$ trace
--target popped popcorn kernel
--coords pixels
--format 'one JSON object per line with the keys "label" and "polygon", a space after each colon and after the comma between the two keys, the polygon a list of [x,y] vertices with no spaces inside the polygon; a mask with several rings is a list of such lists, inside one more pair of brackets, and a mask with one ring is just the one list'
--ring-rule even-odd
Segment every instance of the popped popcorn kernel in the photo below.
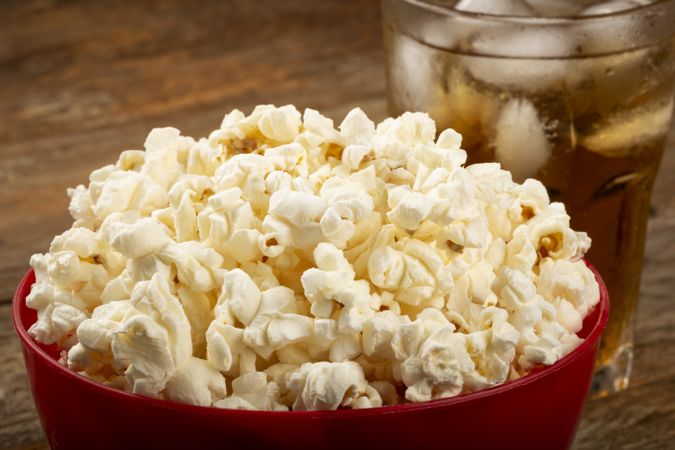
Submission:
{"label": "popped popcorn kernel", "polygon": [[67,367],[87,377],[133,393],[202,406],[270,411],[366,408],[443,398],[483,389],[527,374],[534,366],[553,364],[579,345],[583,319],[599,302],[599,287],[582,258],[591,244],[587,234],[573,231],[563,204],[550,202],[546,189],[536,179],[514,184],[510,173],[493,163],[467,166],[461,135],[449,128],[436,136],[436,125],[425,113],[407,113],[376,125],[357,107],[338,126],[315,110],[298,111],[294,106],[260,105],[249,116],[234,109],[207,138],[193,139],[170,127],[151,130],[141,150],[124,150],[115,163],[93,171],[87,184],[68,190],[73,227],[54,238],[48,252],[30,258],[37,279],[25,303],[39,314],[29,332],[36,341],[63,349]]}

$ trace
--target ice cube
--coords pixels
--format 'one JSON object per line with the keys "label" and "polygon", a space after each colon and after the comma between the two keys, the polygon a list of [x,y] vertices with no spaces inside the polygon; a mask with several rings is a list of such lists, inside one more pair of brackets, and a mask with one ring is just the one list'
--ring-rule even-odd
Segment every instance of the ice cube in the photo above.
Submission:
{"label": "ice cube", "polygon": [[496,125],[494,140],[496,160],[500,162],[503,168],[512,172],[514,180],[521,182],[528,177],[534,177],[541,168],[545,166],[551,154],[551,147],[546,134],[545,127],[541,120],[535,107],[529,100],[520,98],[511,100],[502,107]]}
{"label": "ice cube", "polygon": [[431,47],[425,45],[403,34],[392,37],[390,56],[392,60],[389,66],[389,77],[390,91],[394,96],[395,106],[402,110],[419,111],[426,111],[430,105],[439,95],[439,84],[442,79],[442,72],[445,54]]}
{"label": "ice cube", "polygon": [[521,16],[533,16],[535,13],[525,1],[519,0],[461,0],[454,6],[457,10],[475,13],[498,15]]}
{"label": "ice cube", "polygon": [[663,137],[668,133],[673,109],[673,99],[669,98],[640,107],[630,111],[623,111],[611,116],[595,125],[590,133],[580,136],[579,140],[580,144],[589,150],[610,157],[616,157],[625,156],[634,151],[635,147],[649,144],[653,140]]}
{"label": "ice cube", "polygon": [[442,130],[451,127],[463,135],[463,145],[467,148],[473,148],[483,145],[495,122],[498,109],[499,94],[500,93],[476,86],[476,82],[464,72],[458,63],[448,67],[445,81],[446,91],[437,101],[429,105],[428,112],[437,123],[437,129]]}
{"label": "ice cube", "polygon": [[[650,79],[656,80],[660,78],[659,70],[662,50],[659,46],[646,46],[635,48],[635,38],[645,33],[646,20],[638,20],[630,13],[594,20],[578,20],[580,25],[579,34],[585,37],[578,41],[580,54],[594,56],[586,59],[581,58],[575,61],[575,69],[569,75],[568,91],[574,92],[580,102],[585,102],[597,113],[601,115],[644,94]],[[585,9],[583,15],[605,14],[635,8],[641,5],[640,1],[618,1],[598,3]]]}
{"label": "ice cube", "polygon": [[565,79],[570,69],[570,61],[564,58],[556,59],[552,56],[563,56],[573,54],[576,46],[575,34],[539,28],[517,30],[497,36],[490,36],[479,34],[472,44],[473,52],[482,55],[496,55],[500,57],[484,56],[467,57],[467,67],[472,76],[479,80],[496,86],[513,87],[529,91],[551,88]]}
{"label": "ice cube", "polygon": [[610,14],[639,7],[646,2],[626,0],[612,0],[593,5],[584,9],[580,14],[583,16]]}

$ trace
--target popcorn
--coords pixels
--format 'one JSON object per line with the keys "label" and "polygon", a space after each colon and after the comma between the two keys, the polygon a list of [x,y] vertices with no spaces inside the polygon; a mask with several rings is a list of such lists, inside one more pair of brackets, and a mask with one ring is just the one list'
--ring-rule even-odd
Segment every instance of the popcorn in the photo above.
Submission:
{"label": "popcorn", "polygon": [[374,153],[370,146],[354,144],[346,147],[343,150],[341,158],[343,165],[352,170],[358,170],[364,160],[373,159],[374,157]]}
{"label": "popcorn", "polygon": [[245,346],[243,340],[244,330],[230,325],[214,321],[209,326],[206,333],[207,351],[207,359],[215,368],[224,373],[238,373],[241,371],[240,364],[240,359],[245,360],[246,356],[239,358],[243,355],[253,354]]}
{"label": "popcorn", "polygon": [[323,239],[321,228],[319,221],[326,208],[325,201],[318,196],[299,191],[283,190],[273,193],[270,199],[268,215],[263,219],[262,225],[263,231],[266,237],[265,241],[271,244],[281,246],[275,253],[283,252],[283,249],[297,249],[307,253]]}
{"label": "popcorn", "polygon": [[66,350],[70,349],[77,342],[76,331],[80,324],[88,318],[83,311],[67,304],[60,303],[56,303],[48,306],[43,314],[44,318],[39,319],[29,330],[33,336],[46,342],[51,341]]}
{"label": "popcorn", "polygon": [[156,255],[163,263],[172,265],[175,269],[176,273],[176,278],[181,282],[187,285],[196,292],[207,292],[213,290],[218,286],[222,285],[221,274],[223,262],[223,258],[215,251],[196,241],[187,241],[189,242],[179,243],[171,242],[163,247]]}
{"label": "popcorn", "polygon": [[154,210],[164,207],[168,202],[168,196],[166,191],[152,179],[145,175],[130,171],[114,171],[102,181],[101,191],[96,200],[93,209],[95,216],[101,220],[114,212],[118,212],[130,210],[137,211],[143,214],[148,214]]}
{"label": "popcorn", "polygon": [[127,318],[116,331],[112,340],[111,348],[114,359],[126,362],[125,375],[135,393],[156,394],[163,390],[167,381],[180,366],[192,356],[191,332],[189,322],[179,301],[171,292],[167,280],[156,273],[151,280],[138,283],[131,295],[131,304],[139,314]]}
{"label": "popcorn", "polygon": [[168,399],[179,402],[201,406],[210,406],[216,401],[226,396],[227,391],[226,387],[225,378],[211,365],[206,361],[202,359],[191,357],[188,361],[179,368],[167,383],[164,393]]}
{"label": "popcorn", "polygon": [[321,231],[326,238],[340,248],[344,248],[355,233],[356,223],[372,212],[374,206],[372,199],[366,190],[357,183],[336,176],[325,181],[321,189],[321,195],[329,206],[323,214],[320,220]]}
{"label": "popcorn", "polygon": [[351,144],[370,143],[375,135],[375,125],[360,108],[355,108],[349,112],[343,121],[340,125],[340,132],[347,144]]}
{"label": "popcorn", "polygon": [[230,315],[235,319],[246,325],[250,324],[259,308],[261,301],[261,293],[251,278],[244,272],[239,269],[234,269],[227,272],[223,277],[222,290],[215,307],[214,312],[217,318]]}
{"label": "popcorn", "polygon": [[193,354],[201,356],[205,355],[206,349],[206,332],[213,319],[213,312],[211,308],[211,300],[206,294],[192,291],[185,286],[178,285],[176,294],[181,304],[190,324],[193,350]]}
{"label": "popcorn", "polygon": [[317,267],[306,270],[302,275],[301,280],[305,295],[311,304],[311,313],[317,317],[330,317],[334,310],[334,297],[336,293],[354,281],[354,273],[351,266],[342,253],[332,245],[323,243],[317,246],[314,252],[314,259]]}
{"label": "popcorn", "polygon": [[89,378],[133,393],[196,405],[251,410],[323,410],[372,407],[430,400],[476,391],[523,376],[538,365],[551,365],[577,347],[584,318],[597,304],[600,291],[592,273],[581,259],[591,244],[587,234],[573,231],[562,203],[551,203],[544,186],[536,180],[514,183],[510,174],[493,163],[464,166],[467,156],[454,129],[436,134],[435,124],[425,113],[407,113],[375,125],[359,108],[350,112],[336,129],[333,121],[308,108],[302,114],[293,106],[260,105],[248,116],[236,109],[224,117],[220,128],[201,140],[183,136],[174,128],[154,129],[147,137],[144,150],[124,150],[115,163],[93,171],[86,185],[68,190],[73,227],[53,239],[48,253],[30,258],[37,279],[25,301],[39,316],[28,332],[38,341],[63,349],[68,367]]}
{"label": "popcorn", "polygon": [[299,130],[302,123],[300,114],[295,107],[290,105],[279,108],[273,108],[263,113],[258,121],[258,126],[262,134],[266,137],[274,141],[281,142],[290,142],[299,134]]}
{"label": "popcorn", "polygon": [[563,325],[553,321],[543,320],[540,324],[540,329],[537,335],[537,339],[530,344],[524,346],[522,354],[518,359],[518,364],[523,372],[541,364],[550,365],[575,348],[583,341],[575,335],[568,332]]}
{"label": "popcorn", "polygon": [[406,400],[417,402],[457,395],[461,390],[464,383],[464,377],[470,375],[475,369],[475,365],[466,349],[466,336],[458,333],[453,333],[451,327],[443,329],[426,339],[415,356],[411,356],[404,361],[401,368],[403,382],[408,386],[406,390]]}
{"label": "popcorn", "polygon": [[[396,225],[406,230],[416,230],[431,212],[431,204],[427,202],[425,196],[416,192],[401,194],[393,206],[390,201],[391,210],[387,215],[390,221]],[[396,199],[397,196],[390,192],[390,199]],[[400,187],[395,189],[401,189]]]}
{"label": "popcorn", "polygon": [[125,224],[121,222],[116,223],[113,229],[110,244],[113,248],[123,255],[129,258],[138,258],[147,255],[159,252],[170,240],[164,233],[162,227],[156,222],[148,218],[145,218],[131,224]]}
{"label": "popcorn", "polygon": [[331,410],[339,407],[352,408],[365,408],[381,406],[382,401],[377,390],[368,385],[361,368],[357,363],[350,361],[333,363],[327,362],[307,363],[290,375],[289,390],[296,395],[293,410]]}
{"label": "popcorn", "polygon": [[95,227],[97,220],[94,214],[92,201],[88,189],[83,185],[78,185],[77,187],[68,189],[67,193],[70,199],[68,210],[74,221],[73,227],[81,227],[91,229]]}
{"label": "popcorn", "polygon": [[559,299],[566,300],[581,317],[585,317],[596,303],[599,296],[599,286],[593,282],[593,274],[589,272],[582,261],[555,260],[547,258],[540,265],[539,281],[537,285],[537,292],[549,301]]}
{"label": "popcorn", "polygon": [[189,323],[177,298],[171,294],[168,283],[160,274],[156,274],[148,281],[138,282],[131,295],[131,300],[114,301],[96,308],[90,318],[82,322],[77,330],[78,343],[68,351],[68,366],[75,370],[82,370],[93,376],[109,373],[125,376],[131,392],[147,395],[157,395],[162,392],[173,375],[192,355],[192,347]]}
{"label": "popcorn", "polygon": [[280,392],[278,386],[274,381],[268,383],[266,374],[259,372],[252,372],[240,376],[233,380],[232,385],[233,393],[231,397],[220,400],[213,405],[217,407],[233,409],[283,411],[289,409],[279,401]]}
{"label": "popcorn", "polygon": [[297,314],[298,310],[295,300],[295,295],[292,290],[283,286],[277,286],[264,291],[261,296],[261,302],[256,315],[244,332],[244,342],[264,357],[268,357],[273,350],[277,350],[313,335],[314,323],[309,317]]}
{"label": "popcorn", "polygon": [[363,349],[365,356],[372,360],[378,360],[385,361],[393,358],[392,340],[403,319],[398,315],[390,311],[382,311],[369,318],[364,324],[363,329]]}
{"label": "popcorn", "polygon": [[52,241],[49,251],[53,254],[66,251],[71,251],[75,253],[78,258],[85,259],[96,255],[102,252],[102,245],[97,234],[89,229],[82,227],[76,227],[68,230],[60,235],[56,236]]}
{"label": "popcorn", "polygon": [[141,174],[145,175],[160,185],[163,189],[167,190],[174,182],[182,172],[182,168],[177,159],[178,146],[180,145],[180,131],[171,127],[152,129],[146,140],[144,146],[146,150],[145,154],[144,163],[140,171]]}
{"label": "popcorn", "polygon": [[212,147],[209,143],[207,139],[203,138],[196,141],[189,137],[183,137],[179,143],[177,155],[178,161],[185,165],[185,173],[189,174],[202,175],[211,177],[223,159],[223,154],[227,152],[220,143]]}

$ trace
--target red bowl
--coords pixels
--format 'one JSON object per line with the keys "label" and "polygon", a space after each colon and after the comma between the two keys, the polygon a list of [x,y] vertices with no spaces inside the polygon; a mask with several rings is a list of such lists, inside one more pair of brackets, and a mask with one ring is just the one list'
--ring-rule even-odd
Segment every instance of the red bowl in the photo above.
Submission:
{"label": "red bowl", "polygon": [[22,342],[25,363],[38,413],[52,449],[190,448],[323,450],[351,448],[394,449],[427,448],[438,445],[462,449],[567,449],[571,445],[589,389],[600,338],[608,318],[609,300],[606,288],[594,268],[590,266],[600,286],[600,303],[586,319],[579,335],[585,340],[579,347],[556,363],[520,379],[478,392],[429,402],[359,410],[292,412],[242,411],[193,406],[139,396],[112,389],[80,376],[58,363],[59,353],[55,347],[37,344],[26,331],[36,319],[36,313],[24,305],[34,279],[33,270],[27,272],[17,289],[13,302],[13,323]]}

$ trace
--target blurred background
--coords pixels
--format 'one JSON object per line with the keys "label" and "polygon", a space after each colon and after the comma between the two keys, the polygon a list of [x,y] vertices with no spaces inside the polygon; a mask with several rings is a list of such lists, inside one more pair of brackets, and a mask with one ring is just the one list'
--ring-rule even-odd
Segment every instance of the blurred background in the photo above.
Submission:
{"label": "blurred background", "polygon": [[[131,1],[87,1],[7,0],[0,2],[0,222],[0,442],[0,449],[47,448],[32,402],[10,316],[11,296],[33,253],[46,251],[52,237],[70,226],[66,188],[86,181],[91,170],[114,161],[121,150],[140,148],[150,128],[173,125],[189,136],[203,136],[218,126],[224,114],[235,107],[247,113],[258,103],[295,104],[300,109],[311,107],[338,121],[352,108],[358,105],[377,122],[386,116],[385,74],[378,0]],[[668,448],[675,440],[675,314],[672,299],[675,282],[675,158],[672,131],[653,197],[637,329],[635,373],[629,390],[588,404],[574,448]]]}

